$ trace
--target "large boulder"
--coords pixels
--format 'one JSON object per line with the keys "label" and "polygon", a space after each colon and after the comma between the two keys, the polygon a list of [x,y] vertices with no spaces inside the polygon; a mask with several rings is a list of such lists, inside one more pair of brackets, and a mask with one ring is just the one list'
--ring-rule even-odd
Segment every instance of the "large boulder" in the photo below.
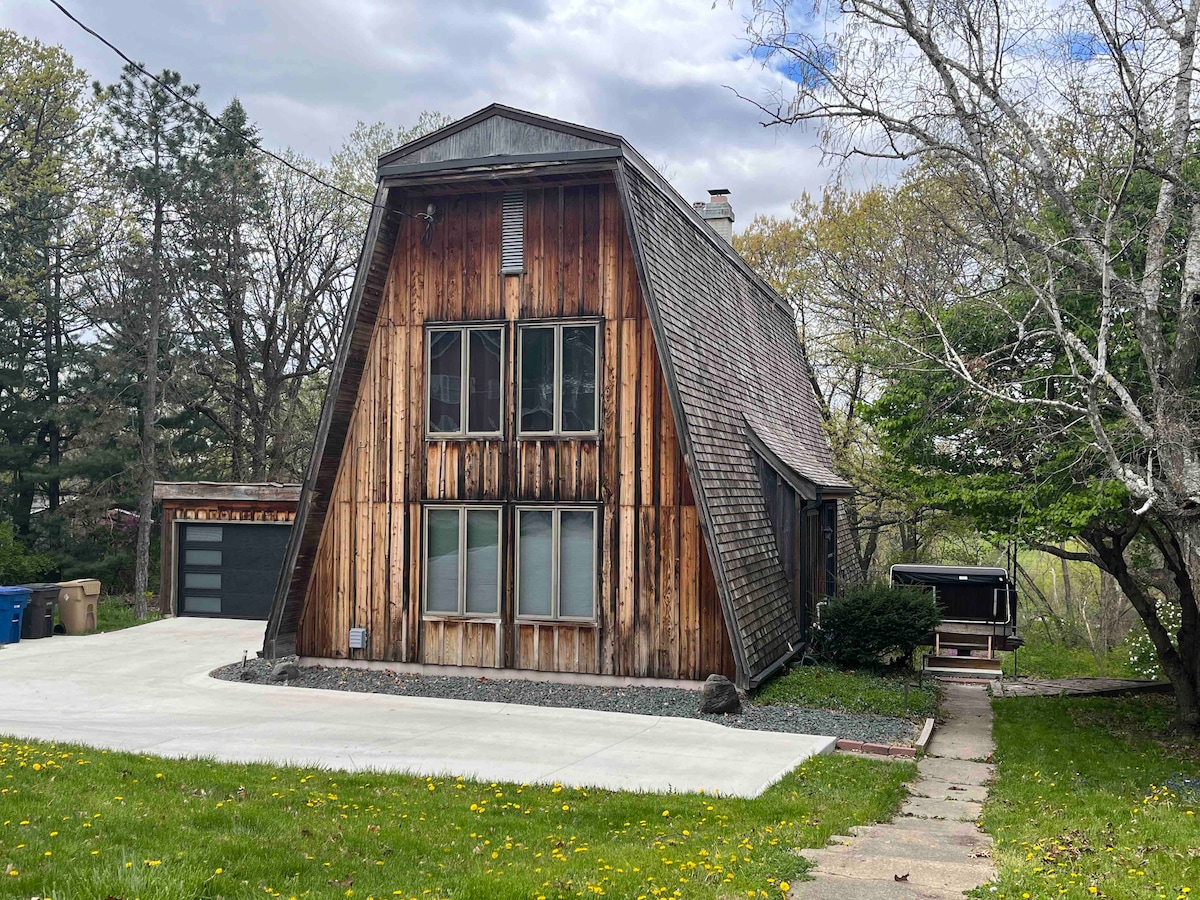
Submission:
{"label": "large boulder", "polygon": [[712,674],[706,680],[703,686],[701,694],[700,713],[709,714],[719,714],[738,713],[741,709],[741,701],[735,685],[725,676],[717,674]]}
{"label": "large boulder", "polygon": [[270,678],[273,681],[292,681],[298,679],[301,673],[299,668],[295,663],[289,662],[282,662],[275,666],[271,673]]}

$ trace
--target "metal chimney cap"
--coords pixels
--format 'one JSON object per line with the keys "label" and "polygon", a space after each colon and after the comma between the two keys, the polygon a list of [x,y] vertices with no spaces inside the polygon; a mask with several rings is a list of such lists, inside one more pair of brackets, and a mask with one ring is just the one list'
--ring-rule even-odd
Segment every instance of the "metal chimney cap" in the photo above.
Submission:
{"label": "metal chimney cap", "polygon": [[727,196],[732,192],[728,189],[722,189],[709,189],[709,194],[714,197],[723,196]]}

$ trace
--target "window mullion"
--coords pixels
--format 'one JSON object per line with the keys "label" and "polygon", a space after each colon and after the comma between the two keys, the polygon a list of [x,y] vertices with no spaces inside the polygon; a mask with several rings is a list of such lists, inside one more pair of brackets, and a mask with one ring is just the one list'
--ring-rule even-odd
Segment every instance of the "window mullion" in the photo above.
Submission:
{"label": "window mullion", "polygon": [[462,328],[460,341],[462,346],[461,365],[460,416],[463,437],[470,433],[469,412],[469,365],[470,343],[470,329]]}
{"label": "window mullion", "polygon": [[551,571],[552,575],[551,582],[551,612],[553,620],[558,620],[560,616],[559,587],[560,569],[560,511],[556,507],[552,512],[551,557],[552,562]]}
{"label": "window mullion", "polygon": [[593,422],[594,429],[598,434],[601,430],[601,419],[600,400],[602,393],[602,377],[601,336],[600,327],[598,323],[593,326],[594,333],[593,338],[594,372],[593,379],[594,387]]}
{"label": "window mullion", "polygon": [[563,344],[563,331],[562,324],[554,325],[555,343],[555,363],[553,379],[554,389],[554,433],[557,435],[562,433],[562,402]]}
{"label": "window mullion", "polygon": [[459,608],[458,612],[460,616],[465,615],[466,608],[467,576],[467,568],[466,564],[467,556],[467,531],[466,527],[467,513],[465,507],[459,507],[459,528],[460,532],[459,541]]}
{"label": "window mullion", "polygon": [[502,595],[504,579],[503,574],[503,559],[504,525],[501,509],[497,508],[494,512],[496,517],[497,527],[496,561],[497,587],[495,614],[498,618],[503,616],[502,603]]}

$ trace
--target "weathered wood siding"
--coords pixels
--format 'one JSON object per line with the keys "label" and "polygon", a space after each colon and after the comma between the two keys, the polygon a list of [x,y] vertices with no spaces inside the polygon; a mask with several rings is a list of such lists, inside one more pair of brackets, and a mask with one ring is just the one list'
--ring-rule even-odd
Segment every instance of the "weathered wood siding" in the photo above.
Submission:
{"label": "weathered wood siding", "polygon": [[[356,626],[369,629],[368,659],[669,678],[702,678],[715,671],[734,677],[734,663],[696,508],[677,440],[670,406],[615,187],[610,182],[529,188],[527,195],[524,275],[500,275],[501,192],[406,198],[405,208],[422,211],[432,201],[442,213],[427,242],[421,241],[426,224],[409,218],[401,228],[350,429],[322,531],[298,633],[298,652],[318,657],[349,657],[348,630]],[[492,620],[421,616],[421,503],[451,500],[517,502],[594,502],[602,507],[597,625],[513,622],[512,511],[503,516],[502,616]],[[591,440],[515,440],[515,330],[518,320],[579,316],[601,317],[602,436]],[[505,321],[508,394],[504,441],[425,440],[425,322]]]}

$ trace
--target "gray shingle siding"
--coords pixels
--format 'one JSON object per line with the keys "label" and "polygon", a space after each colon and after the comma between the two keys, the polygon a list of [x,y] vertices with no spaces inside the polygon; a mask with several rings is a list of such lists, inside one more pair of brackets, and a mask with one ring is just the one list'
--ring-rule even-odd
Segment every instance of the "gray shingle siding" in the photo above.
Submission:
{"label": "gray shingle siding", "polygon": [[751,448],[745,436],[746,418],[783,421],[774,436],[782,443],[811,442],[812,448],[789,448],[789,456],[804,460],[806,469],[823,481],[833,477],[829,450],[789,316],[774,297],[765,291],[720,247],[660,188],[628,166],[625,171],[631,217],[647,281],[648,297],[665,340],[660,352],[668,357],[682,409],[681,431],[686,429],[700,501],[707,512],[713,560],[733,641],[741,643],[745,661],[744,681],[755,678],[803,638],[769,520]]}

